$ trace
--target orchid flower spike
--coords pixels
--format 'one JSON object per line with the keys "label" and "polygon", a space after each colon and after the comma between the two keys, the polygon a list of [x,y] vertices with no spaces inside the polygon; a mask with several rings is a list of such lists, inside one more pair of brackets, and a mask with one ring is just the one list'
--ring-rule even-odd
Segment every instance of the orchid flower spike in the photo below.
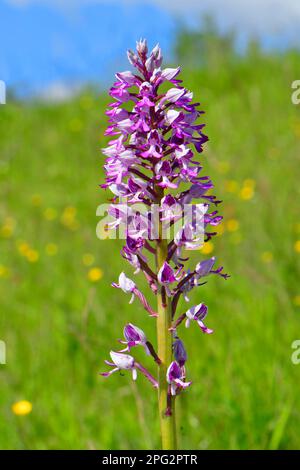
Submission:
{"label": "orchid flower spike", "polygon": [[[203,302],[177,315],[182,296],[188,302],[191,290],[204,285],[211,273],[227,279],[229,276],[223,272],[223,267],[215,267],[215,257],[197,261],[194,270],[189,266],[187,253],[191,250],[198,250],[203,244],[218,234],[215,227],[223,221],[215,207],[222,202],[212,193],[214,185],[209,176],[204,173],[204,165],[201,156],[208,138],[204,133],[203,112],[198,103],[193,101],[193,93],[184,87],[179,77],[181,68],[162,68],[163,57],[159,44],[149,51],[145,38],[136,42],[136,50],[126,52],[132,68],[115,74],[116,79],[109,92],[112,99],[107,110],[108,126],[104,134],[110,139],[103,153],[106,159],[104,164],[105,180],[101,186],[113,193],[108,212],[111,221],[107,224],[110,230],[118,229],[125,237],[121,253],[135,273],[144,275],[148,288],[148,295],[141,292],[134,281],[121,272],[118,282],[111,285],[130,295],[130,304],[136,297],[151,317],[157,317],[157,355],[145,332],[131,323],[126,323],[124,330],[123,349],[118,352],[111,351],[111,361],[106,363],[113,369],[102,374],[106,377],[119,370],[130,370],[135,380],[139,370],[157,388],[159,383],[159,412],[162,434],[163,448],[172,449],[176,447],[174,409],[175,396],[192,383],[185,380],[186,348],[177,335],[177,328],[185,322],[187,328],[194,320],[203,332],[209,334],[214,332],[203,323],[209,309]],[[155,380],[149,372],[129,354],[135,346],[140,346],[159,364],[159,381]],[[150,297],[157,299],[157,312],[152,307]],[[165,422],[165,418],[174,416],[170,424]]]}

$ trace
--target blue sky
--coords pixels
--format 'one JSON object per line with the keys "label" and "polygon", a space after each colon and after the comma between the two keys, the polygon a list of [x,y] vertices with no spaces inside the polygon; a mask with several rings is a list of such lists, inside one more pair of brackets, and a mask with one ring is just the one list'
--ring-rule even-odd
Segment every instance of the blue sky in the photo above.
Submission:
{"label": "blue sky", "polygon": [[74,84],[89,81],[103,84],[112,81],[113,71],[126,66],[126,49],[134,46],[136,39],[146,37],[151,45],[159,41],[166,56],[170,55],[178,18],[187,23],[191,27],[198,26],[201,14],[208,12],[214,15],[221,29],[235,28],[238,33],[240,45],[245,44],[249,36],[254,35],[258,36],[265,48],[281,48],[291,44],[296,44],[299,36],[300,12],[300,0],[156,0],[150,1],[138,0],[0,0],[0,18],[1,22],[0,35],[1,46],[0,65],[0,78],[20,93],[37,92],[55,84],[70,82]]}
{"label": "blue sky", "polygon": [[1,47],[0,64],[0,79],[4,80],[8,86],[14,86],[25,92],[40,89],[48,84],[62,80],[76,82],[87,81],[103,82],[112,79],[113,72],[119,67],[126,66],[126,49],[134,47],[136,39],[142,36],[148,37],[150,42],[159,41],[166,52],[170,51],[170,44],[174,30],[174,21],[171,16],[164,12],[160,11],[159,7],[143,5],[128,6],[120,4],[113,7],[109,4],[90,4],[78,10],[63,10],[47,5],[31,4],[26,7],[15,7],[2,2],[0,8],[1,25],[0,34]]}

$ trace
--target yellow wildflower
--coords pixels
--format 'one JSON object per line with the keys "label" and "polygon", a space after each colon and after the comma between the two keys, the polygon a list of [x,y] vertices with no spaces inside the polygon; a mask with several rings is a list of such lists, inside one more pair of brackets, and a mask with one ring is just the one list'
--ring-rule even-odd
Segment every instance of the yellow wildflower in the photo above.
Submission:
{"label": "yellow wildflower", "polygon": [[295,305],[300,307],[300,295],[296,295],[293,299],[294,306]]}
{"label": "yellow wildflower", "polygon": [[244,180],[242,189],[240,191],[239,195],[241,199],[246,200],[251,200],[254,195],[254,191],[256,183],[254,179],[251,179],[249,178]]}
{"label": "yellow wildflower", "polygon": [[9,275],[9,271],[7,267],[3,265],[0,265],[0,278],[7,278]]}
{"label": "yellow wildflower", "polygon": [[203,246],[200,250],[203,254],[209,254],[213,252],[214,248],[214,246],[212,242],[210,241],[206,241],[208,242],[205,242]]}
{"label": "yellow wildflower", "polygon": [[0,232],[2,237],[6,238],[10,238],[12,235],[14,231],[16,223],[14,219],[11,217],[7,217],[5,220]]}
{"label": "yellow wildflower", "polygon": [[254,191],[252,187],[248,186],[244,186],[240,191],[239,195],[241,199],[245,200],[249,200],[253,198],[254,195]]}
{"label": "yellow wildflower", "polygon": [[300,253],[300,240],[297,240],[294,245],[294,248],[297,253]]}
{"label": "yellow wildflower", "polygon": [[95,268],[91,268],[88,273],[88,279],[92,282],[96,282],[100,280],[103,276],[103,272],[100,268],[94,267]]}
{"label": "yellow wildflower", "polygon": [[66,208],[65,206],[64,212],[63,214],[67,217],[75,217],[76,213],[77,213],[77,209],[73,206],[67,206]]}
{"label": "yellow wildflower", "polygon": [[296,233],[300,233],[300,223],[296,223],[294,226],[294,230]]}
{"label": "yellow wildflower", "polygon": [[229,219],[226,223],[226,227],[229,232],[234,232],[238,230],[239,228],[239,222],[235,219]]}
{"label": "yellow wildflower", "polygon": [[61,223],[68,228],[72,230],[77,230],[79,227],[79,223],[76,219],[76,208],[71,206],[67,206],[64,210],[61,216]]}
{"label": "yellow wildflower", "polygon": [[22,400],[17,402],[12,405],[12,411],[15,415],[20,416],[24,416],[32,412],[32,403],[26,400]]}
{"label": "yellow wildflower", "polygon": [[18,241],[17,244],[18,249],[19,253],[23,256],[27,256],[28,252],[30,251],[30,247],[28,243],[24,241]]}
{"label": "yellow wildflower", "polygon": [[7,225],[3,225],[0,232],[2,237],[5,238],[10,238],[12,236],[13,232],[13,228],[11,226]]}
{"label": "yellow wildflower", "polygon": [[37,262],[39,258],[39,254],[36,250],[32,249],[29,249],[27,253],[26,252],[26,256],[29,262],[33,263]]}

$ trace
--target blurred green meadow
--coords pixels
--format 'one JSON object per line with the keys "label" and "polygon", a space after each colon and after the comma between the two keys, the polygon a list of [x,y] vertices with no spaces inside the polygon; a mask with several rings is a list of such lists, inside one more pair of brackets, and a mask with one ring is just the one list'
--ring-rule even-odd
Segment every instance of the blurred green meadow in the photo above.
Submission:
{"label": "blurred green meadow", "polygon": [[[96,239],[96,207],[110,196],[97,186],[103,181],[103,157],[100,150],[106,143],[103,133],[106,126],[105,107],[108,97],[88,89],[70,101],[59,104],[10,101],[0,108],[0,296],[1,302],[0,339],[7,343],[7,365],[0,365],[0,449],[137,449],[160,448],[155,393],[141,375],[134,385],[128,373],[103,379],[98,373],[107,369],[102,360],[108,358],[110,349],[117,348],[124,324],[129,321],[144,329],[155,344],[155,321],[147,316],[138,303],[128,304],[129,297],[109,286],[123,269],[130,278],[133,270],[119,255],[120,241]],[[191,263],[213,253],[231,276],[227,281],[214,277],[191,296],[191,303],[203,301],[209,306],[207,325],[215,330],[212,336],[205,335],[195,326],[181,332],[189,357],[187,370],[193,386],[178,399],[177,414],[181,449],[294,449],[300,447],[300,398],[299,389],[300,367],[291,362],[292,342],[300,337],[300,296],[299,275],[300,241],[299,192],[300,168],[300,108],[291,103],[291,83],[299,77],[300,52],[264,55],[253,42],[245,56],[239,57],[231,52],[219,53],[216,44],[197,65],[184,55],[189,39],[182,34],[177,49],[179,61],[184,63],[183,78],[205,110],[206,132],[210,139],[202,158],[206,174],[212,175],[217,194],[224,202],[220,207],[224,220],[214,241],[192,255]],[[139,351],[135,351],[142,363],[155,373],[154,364]],[[33,405],[28,414],[18,402],[24,399]],[[143,289],[145,284],[137,277],[137,283]]]}

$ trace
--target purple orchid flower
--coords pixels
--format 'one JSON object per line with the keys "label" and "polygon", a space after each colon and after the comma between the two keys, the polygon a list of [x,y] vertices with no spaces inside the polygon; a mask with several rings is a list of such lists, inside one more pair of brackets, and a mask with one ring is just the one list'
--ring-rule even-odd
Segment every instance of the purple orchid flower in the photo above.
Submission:
{"label": "purple orchid flower", "polygon": [[123,292],[132,294],[131,298],[129,302],[131,304],[134,300],[135,296],[138,297],[138,298],[143,306],[148,312],[152,317],[157,317],[157,313],[153,310],[142,293],[136,286],[137,285],[122,272],[119,277],[119,283],[112,283],[112,287],[119,288],[124,291]]}
{"label": "purple orchid flower", "polygon": [[125,349],[119,352],[131,351],[130,350],[131,348],[135,346],[139,345],[143,346],[147,355],[150,355],[149,348],[148,350],[147,343],[147,339],[145,333],[140,329],[136,326],[130,323],[129,323],[127,324],[126,324],[123,331],[125,339],[125,341],[121,340],[120,339],[120,343],[125,344],[127,345],[126,349]]}
{"label": "purple orchid flower", "polygon": [[175,396],[176,395],[183,389],[188,388],[191,384],[193,382],[185,382],[185,373],[184,368],[180,367],[180,365],[175,361],[173,361],[168,368],[166,376],[167,380],[167,381],[170,385],[170,389],[171,395]]}
{"label": "purple orchid flower", "polygon": [[178,280],[178,277],[176,277],[176,274],[168,262],[164,262],[163,266],[161,268],[158,273],[157,278],[158,276],[158,281],[163,285],[167,285],[174,282]]}
{"label": "purple orchid flower", "polygon": [[132,280],[127,277],[126,276],[124,272],[122,272],[119,277],[119,283],[113,283],[112,286],[118,288],[122,289],[124,293],[131,293],[132,295],[130,300],[129,303],[131,303],[133,302],[135,297],[136,285]]}
{"label": "purple orchid flower", "polygon": [[196,266],[195,271],[198,277],[203,277],[207,275],[211,272],[212,267],[214,266],[215,260],[216,258],[214,257],[210,258],[210,259],[199,262]]}
{"label": "purple orchid flower", "polygon": [[102,373],[100,374],[104,377],[107,377],[118,371],[127,370],[132,370],[132,377],[134,381],[137,379],[137,370],[139,370],[152,384],[155,388],[158,388],[158,384],[156,380],[140,363],[136,362],[134,358],[130,355],[112,351],[111,350],[110,355],[113,362],[105,361],[105,363],[113,368],[111,371]]}
{"label": "purple orchid flower", "polygon": [[207,276],[209,274],[215,274],[219,275],[225,279],[226,279],[230,276],[229,275],[222,272],[224,267],[220,267],[214,270],[212,269],[215,263],[216,259],[215,257],[210,258],[210,259],[202,261],[196,265],[195,272],[195,279],[199,279],[199,278]]}
{"label": "purple orchid flower", "polygon": [[190,326],[191,320],[195,320],[198,324],[203,332],[209,334],[213,333],[213,330],[206,327],[202,320],[206,317],[208,312],[208,308],[205,304],[201,303],[197,305],[192,307],[185,313],[186,317],[186,320],[185,325],[187,329]]}
{"label": "purple orchid flower", "polygon": [[160,364],[161,362],[154,349],[153,345],[148,341],[146,336],[144,332],[140,328],[130,323],[125,326],[123,331],[125,340],[118,340],[122,344],[126,344],[128,347],[118,352],[130,352],[131,348],[136,346],[141,345],[144,349],[147,355],[151,355],[154,359],[157,364]]}

